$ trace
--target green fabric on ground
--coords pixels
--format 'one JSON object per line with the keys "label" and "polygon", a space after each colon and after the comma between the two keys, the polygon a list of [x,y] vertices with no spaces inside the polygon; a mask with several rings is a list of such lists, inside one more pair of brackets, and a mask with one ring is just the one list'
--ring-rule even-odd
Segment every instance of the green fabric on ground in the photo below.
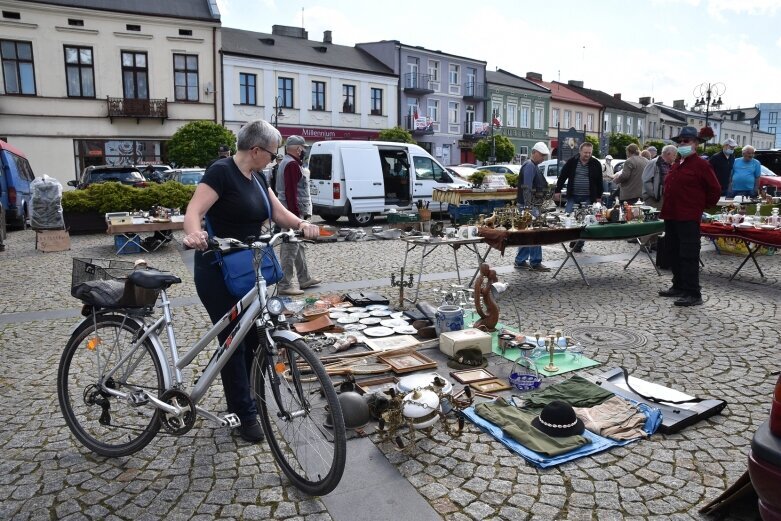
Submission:
{"label": "green fabric on ground", "polygon": [[591,407],[600,404],[615,395],[613,393],[579,376],[575,375],[569,379],[531,394],[525,399],[524,404],[527,407],[541,408],[555,400],[560,400],[568,403],[574,407]]}
{"label": "green fabric on ground", "polygon": [[616,224],[592,225],[584,227],[580,236],[583,239],[589,239],[593,240],[597,239],[606,240],[629,239],[646,235],[661,233],[664,231],[664,222],[660,220],[659,221],[637,222],[630,222],[623,224]]}
{"label": "green fabric on ground", "polygon": [[500,427],[506,434],[529,449],[547,456],[556,456],[570,451],[589,443],[588,439],[580,435],[576,435],[565,437],[552,437],[540,431],[531,425],[532,420],[537,417],[537,413],[520,409],[507,403],[504,399],[498,397],[497,401],[480,403],[475,406],[475,412],[480,416]]}

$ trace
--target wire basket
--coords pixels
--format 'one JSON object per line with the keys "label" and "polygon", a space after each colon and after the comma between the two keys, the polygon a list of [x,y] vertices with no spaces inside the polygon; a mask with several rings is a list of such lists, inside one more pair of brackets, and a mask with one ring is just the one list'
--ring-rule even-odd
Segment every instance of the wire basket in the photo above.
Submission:
{"label": "wire basket", "polygon": [[535,390],[540,386],[542,379],[533,361],[522,355],[513,363],[508,379],[510,384],[517,390],[521,392],[525,392]]}
{"label": "wire basket", "polygon": [[107,259],[73,258],[71,289],[71,295],[93,306],[109,308],[129,308],[150,307],[154,305],[160,291],[138,287],[126,279],[132,273],[135,267],[133,262]]}
{"label": "wire basket", "polygon": [[119,280],[124,281],[134,268],[134,263],[130,261],[84,258],[73,258],[72,277],[71,286],[74,287],[85,282],[100,280]]}

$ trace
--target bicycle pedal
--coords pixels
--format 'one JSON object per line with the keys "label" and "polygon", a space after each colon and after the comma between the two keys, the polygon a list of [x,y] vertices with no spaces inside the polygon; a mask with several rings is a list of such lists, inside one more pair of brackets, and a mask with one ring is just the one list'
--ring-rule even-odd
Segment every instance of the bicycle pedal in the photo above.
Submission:
{"label": "bicycle pedal", "polygon": [[135,407],[146,405],[150,402],[147,396],[145,391],[139,390],[128,394],[128,400],[130,404]]}
{"label": "bicycle pedal", "polygon": [[231,428],[235,428],[241,426],[241,422],[238,416],[234,413],[230,413],[225,415],[222,419],[223,426],[226,426]]}

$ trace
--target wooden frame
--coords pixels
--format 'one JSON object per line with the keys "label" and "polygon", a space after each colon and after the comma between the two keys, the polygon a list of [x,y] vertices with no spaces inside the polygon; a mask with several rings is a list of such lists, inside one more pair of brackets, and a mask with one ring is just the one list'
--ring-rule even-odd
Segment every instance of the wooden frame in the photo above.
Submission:
{"label": "wooden frame", "polygon": [[387,376],[359,381],[355,381],[356,389],[362,394],[368,394],[381,392],[393,387],[395,387],[398,382],[398,378],[394,376]]}
{"label": "wooden frame", "polygon": [[492,393],[512,389],[509,383],[499,379],[495,378],[496,379],[479,381],[479,382],[470,383],[470,386],[475,390],[481,393]]}
{"label": "wooden frame", "polygon": [[[483,401],[492,401],[498,398],[494,395],[477,391],[472,388],[472,393],[473,401],[477,401],[478,397],[484,399]],[[466,400],[465,391],[466,390],[462,389],[452,396],[454,400]]]}
{"label": "wooden frame", "polygon": [[471,384],[471,383],[485,380],[496,379],[496,376],[486,369],[484,368],[475,368],[473,369],[468,369],[450,372],[450,374],[457,382],[464,384]]}
{"label": "wooden frame", "polygon": [[384,355],[378,355],[379,360],[390,365],[394,373],[401,374],[425,369],[436,368],[438,363],[424,355],[414,351],[402,352]]}

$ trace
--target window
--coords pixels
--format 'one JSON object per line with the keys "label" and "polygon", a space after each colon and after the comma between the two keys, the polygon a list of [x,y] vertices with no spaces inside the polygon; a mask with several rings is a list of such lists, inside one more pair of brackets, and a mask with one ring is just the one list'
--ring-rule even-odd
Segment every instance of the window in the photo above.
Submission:
{"label": "window", "polygon": [[772,134],[775,134],[776,132],[776,127],[768,127],[768,132]]}
{"label": "window", "polygon": [[428,62],[428,73],[431,77],[430,80],[436,82],[440,81],[440,61],[430,60]]}
{"label": "window", "polygon": [[18,12],[11,11],[7,11],[3,10],[2,13],[3,18],[5,18],[15,20],[20,20],[22,15]]}
{"label": "window", "polygon": [[179,29],[178,32],[179,36],[192,36],[192,30],[186,29]]}
{"label": "window", "polygon": [[517,117],[517,104],[507,104],[506,120],[505,125],[509,127],[516,127],[517,125],[516,117]]}
{"label": "window", "polygon": [[415,169],[415,176],[417,180],[433,180],[439,182],[444,182],[445,178],[445,170],[430,158],[419,156],[413,156],[413,162]]}
{"label": "window", "polygon": [[178,101],[199,101],[198,76],[198,55],[174,54],[174,67],[175,99]]}
{"label": "window", "polygon": [[141,27],[140,25],[132,24],[126,24],[126,30],[129,31],[141,31]]}
{"label": "window", "polygon": [[85,22],[81,19],[70,19],[69,17],[68,21],[68,25],[72,26],[76,26],[83,27]]}
{"label": "window", "polygon": [[460,66],[455,64],[449,64],[449,83],[452,85],[459,85]]}
{"label": "window", "polygon": [[[491,118],[500,116],[501,114],[501,110],[502,106],[501,102],[495,101],[492,102],[492,107]],[[489,122],[491,122],[490,119]]]}
{"label": "window", "polygon": [[644,124],[644,120],[639,118],[637,121],[637,134],[638,136],[642,136]]}
{"label": "window", "polygon": [[588,113],[587,116],[586,123],[587,131],[593,131],[594,129],[594,116],[592,113]]}
{"label": "window", "polygon": [[278,80],[278,93],[277,95],[280,99],[279,107],[284,108],[293,108],[293,79],[281,77]]}
{"label": "window", "polygon": [[459,124],[459,114],[460,104],[456,102],[448,102],[448,122],[451,124]]}
{"label": "window", "polygon": [[769,112],[769,124],[777,124],[777,117],[778,113],[776,112]]}
{"label": "window", "polygon": [[34,95],[36,94],[34,69],[31,42],[27,42],[8,40],[0,40],[0,57],[2,61],[3,72],[6,94]]}
{"label": "window", "polygon": [[568,130],[571,126],[571,111],[569,110],[565,110],[564,112],[564,116],[563,127]]}
{"label": "window", "polygon": [[582,128],[582,113],[580,112],[575,112],[575,128],[579,130]]}
{"label": "window", "polygon": [[93,52],[91,47],[85,47],[65,46],[64,49],[67,93],[68,97],[80,97],[95,98],[93,59]]}
{"label": "window", "polygon": [[621,115],[617,115],[616,118],[616,132],[620,134],[623,130],[623,118]]}
{"label": "window", "polygon": [[558,108],[553,108],[551,112],[551,126],[554,127],[558,127],[560,122],[560,109]]}
{"label": "window", "polygon": [[256,105],[256,86],[257,76],[254,74],[244,73],[240,73],[240,104],[245,105]]}
{"label": "window", "polygon": [[312,81],[312,110],[324,111],[326,106],[325,107],[325,102],[326,86],[325,82],[317,81]]}
{"label": "window", "polygon": [[428,102],[427,114],[429,118],[430,118],[432,122],[439,122],[439,100],[429,99]]}
{"label": "window", "polygon": [[526,105],[522,105],[520,109],[520,128],[530,128],[530,106]]}
{"label": "window", "polygon": [[383,90],[378,88],[371,88],[371,115],[383,115]]}
{"label": "window", "polygon": [[626,119],[626,130],[628,134],[632,134],[633,132],[633,119],[631,116],[627,116]]}
{"label": "window", "polygon": [[346,113],[355,113],[355,89],[356,89],[354,85],[343,85],[343,106],[342,111]]}
{"label": "window", "polygon": [[544,129],[544,108],[539,106],[535,106],[534,111],[534,129]]}
{"label": "window", "polygon": [[310,179],[317,180],[331,180],[332,172],[332,154],[314,154],[310,156],[309,161]]}
{"label": "window", "polygon": [[605,132],[609,132],[611,131],[610,120],[610,116],[606,113],[603,118],[603,131]]}
{"label": "window", "polygon": [[123,92],[124,98],[137,99],[149,99],[148,82],[147,53],[143,52],[121,51],[122,64]]}

